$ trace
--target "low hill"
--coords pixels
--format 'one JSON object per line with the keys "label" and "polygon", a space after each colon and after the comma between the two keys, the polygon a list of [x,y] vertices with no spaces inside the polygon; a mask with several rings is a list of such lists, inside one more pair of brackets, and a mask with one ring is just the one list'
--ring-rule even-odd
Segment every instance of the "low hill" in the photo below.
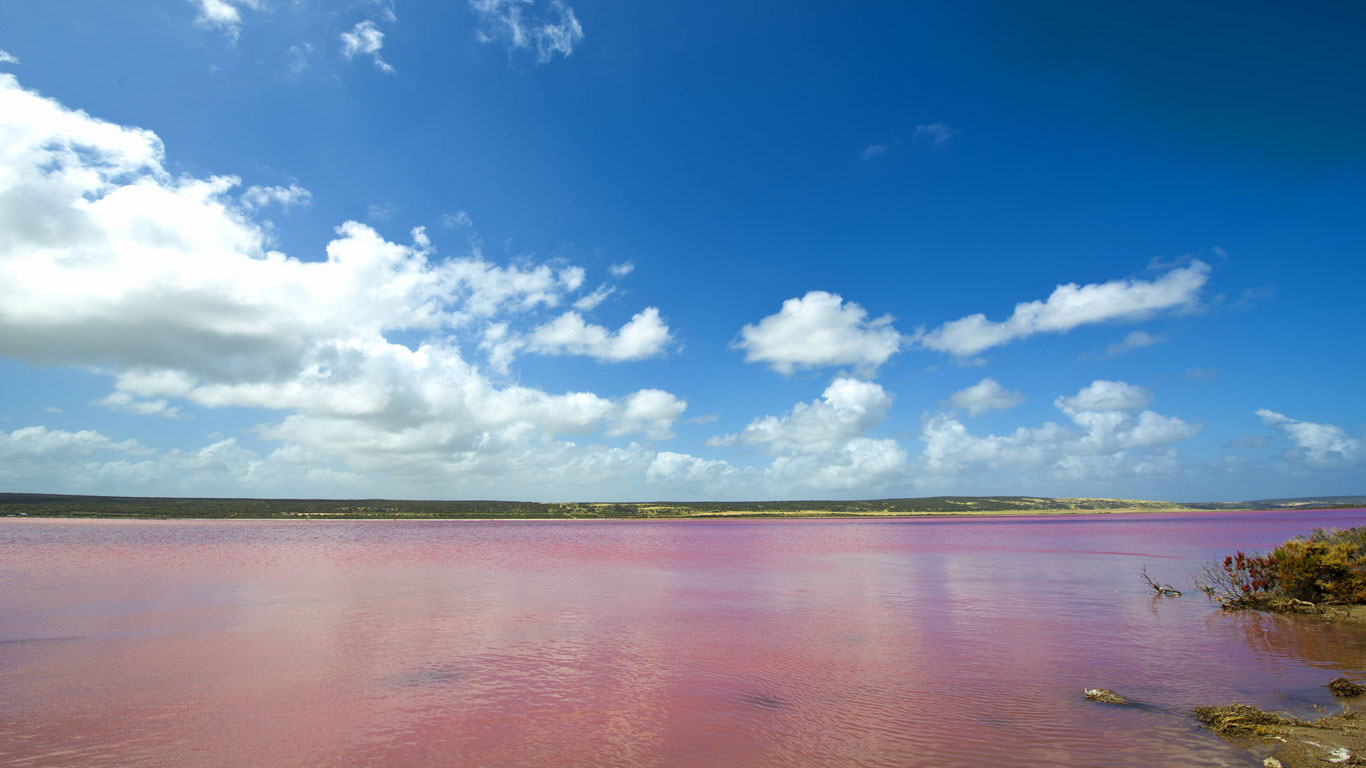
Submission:
{"label": "low hill", "polygon": [[1095,498],[1045,498],[1020,496],[958,497],[948,496],[906,499],[847,501],[681,502],[585,503],[550,503],[470,500],[449,501],[130,497],[0,493],[0,515],[59,517],[230,518],[339,518],[343,519],[412,518],[493,519],[541,518],[560,519],[601,518],[759,517],[1027,514],[1119,512],[1158,512],[1233,509],[1260,509],[1365,506],[1366,497],[1354,496],[1272,500],[1232,503],[1191,503]]}
{"label": "low hill", "polygon": [[1328,508],[1343,508],[1366,507],[1366,496],[1354,495],[1328,496],[1267,499],[1238,502],[1191,503],[1184,506],[1199,509],[1212,509],[1268,510],[1285,509]]}

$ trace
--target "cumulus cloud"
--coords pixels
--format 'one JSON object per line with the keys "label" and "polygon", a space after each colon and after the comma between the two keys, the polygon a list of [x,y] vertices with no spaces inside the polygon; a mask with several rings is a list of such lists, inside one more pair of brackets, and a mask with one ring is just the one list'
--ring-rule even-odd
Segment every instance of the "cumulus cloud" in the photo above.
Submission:
{"label": "cumulus cloud", "polygon": [[342,32],[339,37],[341,44],[341,53],[348,61],[359,55],[369,55],[376,67],[386,73],[392,74],[395,70],[391,65],[384,61],[380,54],[385,36],[373,21],[367,20],[357,23],[351,30]]}
{"label": "cumulus cloud", "polygon": [[655,455],[647,471],[647,479],[691,489],[700,488],[717,489],[736,479],[743,473],[723,460],[709,460],[686,454],[668,451],[661,451]]}
{"label": "cumulus cloud", "polygon": [[826,388],[820,399],[807,403],[798,403],[787,413],[780,416],[769,416],[754,420],[741,433],[726,442],[739,442],[759,446],[774,454],[792,453],[803,454],[830,452],[883,420],[892,397],[879,384],[851,378],[837,378]]}
{"label": "cumulus cloud", "polygon": [[1336,425],[1297,420],[1268,409],[1261,409],[1255,412],[1263,423],[1275,428],[1291,441],[1293,447],[1284,457],[1291,462],[1315,469],[1327,469],[1340,468],[1356,463],[1362,456],[1362,439],[1352,437],[1344,430]]}
{"label": "cumulus cloud", "polygon": [[532,352],[549,355],[582,355],[606,362],[636,361],[663,355],[672,340],[671,332],[656,307],[648,307],[614,332],[602,326],[586,322],[577,311],[565,312],[553,320],[535,328],[523,339],[518,339],[513,343]]}
{"label": "cumulus cloud", "polygon": [[[273,415],[255,431],[294,461],[279,477],[303,476],[295,459],[306,455],[319,471],[402,480],[404,488],[440,488],[442,496],[482,489],[543,487],[566,473],[598,467],[606,478],[645,472],[653,453],[639,446],[580,445],[578,437],[665,436],[687,405],[666,392],[649,388],[615,397],[580,391],[553,393],[522,386],[498,387],[459,354],[459,333],[494,322],[531,325],[537,315],[566,301],[574,270],[542,264],[492,265],[476,251],[469,257],[438,259],[424,230],[413,229],[410,243],[391,242],[358,221],[339,224],[321,260],[305,261],[270,249],[267,234],[235,194],[237,178],[177,176],[167,169],[161,140],[152,132],[102,121],[21,88],[13,76],[0,74],[0,355],[32,363],[95,367],[114,376],[114,388],[103,405],[164,416],[184,407],[257,409]],[[615,333],[598,334],[585,324],[560,337],[548,332],[544,343],[616,360],[646,355],[668,331],[651,307]],[[140,477],[163,477],[200,459],[169,453],[117,468],[125,485]],[[236,457],[234,466],[286,466],[236,444],[222,444],[209,454]],[[565,487],[582,487],[583,478],[567,477]],[[10,439],[34,440],[34,433],[19,432]],[[407,344],[389,338],[403,331]]]}
{"label": "cumulus cloud", "polygon": [[820,492],[837,491],[844,492],[875,493],[903,477],[906,471],[907,454],[895,440],[858,437],[850,440],[828,452],[820,454],[801,454],[776,457],[764,474],[770,488],[785,489],[789,488]]}
{"label": "cumulus cloud", "polygon": [[1050,422],[1034,428],[1022,427],[1007,435],[974,436],[952,414],[942,413],[927,419],[920,436],[926,447],[921,459],[931,473],[956,474],[976,465],[997,469],[1051,469],[1053,476],[1073,479],[1175,470],[1176,464],[1171,444],[1195,435],[1202,426],[1146,410],[1137,413],[1152,397],[1147,391],[1125,382],[1095,381],[1072,396],[1056,398],[1055,404],[1073,423],[1069,427]]}
{"label": "cumulus cloud", "polygon": [[476,37],[483,43],[502,42],[510,52],[535,49],[537,63],[548,63],[556,53],[567,58],[584,38],[583,29],[572,8],[561,0],[470,0],[469,5],[476,15],[479,26]]}
{"label": "cumulus cloud", "polygon": [[20,60],[8,52],[0,49],[0,64],[13,64],[15,65],[20,64]]}
{"label": "cumulus cloud", "polygon": [[778,313],[763,318],[756,324],[744,326],[732,347],[745,350],[747,362],[763,362],[779,373],[789,375],[799,369],[847,365],[869,374],[899,350],[902,336],[891,326],[893,319],[889,314],[869,320],[866,311],[858,303],[844,301],[841,296],[823,291],[811,291],[801,298],[786,299]]}
{"label": "cumulus cloud", "polygon": [[104,398],[96,401],[95,404],[104,406],[113,410],[142,415],[158,415],[168,418],[176,418],[180,416],[180,407],[171,405],[167,400],[161,398],[150,400],[139,399],[127,392],[116,390]]}
{"label": "cumulus cloud", "polygon": [[1074,396],[1057,398],[1054,403],[1059,409],[1068,413],[1084,411],[1137,411],[1147,406],[1151,402],[1153,394],[1145,388],[1119,381],[1097,380],[1083,388]]}
{"label": "cumulus cloud", "polygon": [[0,433],[0,480],[11,486],[40,491],[74,491],[124,494],[241,495],[244,486],[260,492],[334,494],[356,488],[357,475],[316,466],[316,458],[294,450],[279,450],[264,457],[239,445],[234,438],[220,439],[194,451],[154,451],[131,440],[117,441],[91,429],[75,432],[36,426]]}
{"label": "cumulus cloud", "polygon": [[688,407],[685,401],[666,391],[655,389],[639,391],[629,396],[618,406],[612,425],[607,431],[607,435],[619,435],[639,433],[654,439],[665,439],[673,437],[672,426]]}
{"label": "cumulus cloud", "polygon": [[250,186],[243,192],[241,197],[243,204],[251,208],[259,209],[274,204],[286,209],[297,206],[304,207],[311,204],[312,196],[311,192],[292,181],[288,186]]}
{"label": "cumulus cloud", "polygon": [[957,132],[946,122],[935,122],[917,125],[913,135],[914,140],[924,138],[930,141],[933,149],[939,149],[945,146]]}
{"label": "cumulus cloud", "polygon": [[971,417],[976,417],[991,409],[1009,409],[1025,401],[1025,396],[1018,392],[1007,390],[991,377],[985,377],[978,383],[954,393],[949,401],[953,407],[967,410]]}
{"label": "cumulus cloud", "polygon": [[[843,376],[834,380],[816,401],[795,404],[786,414],[756,418],[741,432],[709,439],[710,446],[752,445],[774,457],[766,468],[747,468],[736,475],[727,475],[733,483],[741,478],[773,495],[791,496],[795,489],[811,492],[871,492],[903,477],[908,456],[895,440],[873,438],[864,434],[883,421],[893,398],[877,383]],[[709,471],[720,472],[719,468],[708,464]]]}
{"label": "cumulus cloud", "polygon": [[1204,262],[1193,260],[1188,266],[1174,269],[1154,280],[1113,280],[1105,283],[1081,285],[1070,283],[1058,286],[1047,300],[1018,303],[1011,316],[1002,322],[992,322],[979,313],[944,324],[923,335],[919,341],[924,347],[963,357],[970,357],[993,347],[1041,333],[1064,333],[1081,325],[1142,319],[1165,310],[1193,309],[1198,303],[1200,291],[1208,280],[1210,269]]}
{"label": "cumulus cloud", "polygon": [[0,430],[0,465],[12,467],[23,462],[50,461],[64,458],[87,457],[98,452],[113,452],[133,454],[148,453],[147,449],[134,440],[115,441],[96,431],[86,430],[74,432],[58,429],[49,429],[43,426],[29,426],[6,433]]}
{"label": "cumulus cloud", "polygon": [[628,275],[632,273],[634,269],[634,265],[630,260],[625,262],[615,263],[609,266],[608,270],[610,275],[620,278]]}

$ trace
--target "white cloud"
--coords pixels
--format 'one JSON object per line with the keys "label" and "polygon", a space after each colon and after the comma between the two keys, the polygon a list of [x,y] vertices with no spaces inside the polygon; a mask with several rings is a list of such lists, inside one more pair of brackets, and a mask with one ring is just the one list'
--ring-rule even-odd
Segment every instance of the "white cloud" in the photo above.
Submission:
{"label": "white cloud", "polygon": [[1118,381],[1098,380],[1080,390],[1076,396],[1056,398],[1055,405],[1066,413],[1086,411],[1137,411],[1147,406],[1152,400],[1152,393],[1145,388]]}
{"label": "white cloud", "polygon": [[608,271],[611,276],[619,278],[624,277],[630,274],[634,271],[634,264],[630,261],[626,261],[619,263],[614,263],[608,267]]}
{"label": "white cloud", "polygon": [[168,418],[177,418],[181,415],[179,406],[172,406],[167,400],[160,398],[152,400],[141,400],[127,392],[121,391],[114,391],[104,398],[93,403],[104,406],[113,410],[140,415],[158,415]]}
{"label": "white cloud", "polygon": [[[363,223],[343,222],[325,248],[325,260],[304,261],[270,249],[267,234],[233,193],[237,179],[177,176],[166,169],[162,143],[152,132],[106,123],[22,89],[12,76],[0,74],[0,355],[31,363],[96,368],[116,377],[106,406],[165,415],[186,404],[207,408],[241,407],[270,414],[255,434],[280,446],[265,458],[228,440],[192,453],[167,452],[143,461],[109,460],[88,477],[108,479],[111,488],[148,488],[140,483],[172,478],[167,487],[196,493],[219,487],[240,495],[245,477],[290,487],[291,478],[355,477],[373,492],[518,495],[616,483],[632,471],[640,478],[654,456],[647,448],[577,443],[580,436],[666,435],[687,404],[655,388],[610,397],[583,391],[552,393],[524,386],[497,386],[459,355],[459,333],[472,327],[521,323],[567,300],[566,267],[545,264],[495,265],[476,251],[468,257],[437,259],[423,229],[413,229],[411,245],[388,241]],[[646,355],[669,333],[652,307],[617,332],[598,337],[584,324],[578,341],[589,354],[624,360]],[[17,430],[8,439],[38,446],[42,434]],[[130,446],[86,437],[87,446]],[[391,340],[392,332],[404,332],[406,344]]]}
{"label": "white cloud", "polygon": [[802,454],[777,457],[765,472],[766,482],[780,494],[791,495],[793,489],[822,492],[835,491],[873,494],[893,482],[903,478],[906,471],[907,454],[894,439],[852,438],[833,450],[822,454]]}
{"label": "white cloud", "polygon": [[[708,441],[709,446],[752,445],[775,457],[763,470],[750,468],[729,476],[732,481],[745,478],[752,493],[761,487],[768,494],[791,498],[794,492],[874,492],[905,476],[907,455],[895,440],[870,438],[864,434],[884,420],[892,398],[879,384],[844,376],[833,381],[816,401],[795,404],[786,414],[755,419],[741,433],[721,436]],[[708,471],[721,471],[708,463]]]}
{"label": "white cloud", "polygon": [[12,64],[16,65],[20,64],[20,60],[8,52],[0,49],[0,64]]}
{"label": "white cloud", "polygon": [[195,22],[201,26],[219,28],[230,40],[235,41],[239,38],[242,22],[241,8],[256,10],[260,8],[260,0],[188,0],[200,10]]}
{"label": "white cloud", "polygon": [[673,340],[670,331],[656,307],[647,307],[614,333],[599,325],[586,323],[581,315],[576,311],[565,312],[553,320],[534,329],[525,340],[525,346],[529,351],[551,355],[583,355],[607,362],[635,361],[662,355]]}
{"label": "white cloud", "polygon": [[985,377],[978,383],[954,393],[950,398],[950,403],[953,407],[967,410],[970,416],[976,417],[991,409],[1009,409],[1025,401],[1024,395],[1018,392],[1007,390],[991,377]]}
{"label": "white cloud", "polygon": [[384,19],[389,22],[397,22],[397,17],[394,5],[394,0],[373,0],[373,4],[377,7]]}
{"label": "white cloud", "polygon": [[957,132],[949,124],[942,122],[936,122],[917,125],[912,138],[918,139],[924,137],[930,141],[934,149],[940,149],[947,144]]}
{"label": "white cloud", "polygon": [[449,213],[443,214],[441,218],[444,227],[458,229],[470,228],[474,225],[471,218],[466,211],[459,211],[454,213]]}
{"label": "white cloud", "polygon": [[1197,305],[1201,288],[1206,284],[1211,269],[1203,262],[1194,259],[1188,266],[1175,269],[1154,280],[1115,280],[1099,284],[1078,285],[1073,283],[1058,286],[1047,300],[1019,303],[1009,318],[1002,322],[991,322],[982,314],[974,314],[943,325],[923,335],[919,341],[925,347],[963,357],[970,357],[995,346],[1040,333],[1064,333],[1080,325],[1142,319],[1164,310],[1191,309]]}
{"label": "white cloud", "polygon": [[557,53],[568,58],[576,45],[584,39],[584,32],[572,8],[561,0],[550,0],[544,3],[539,0],[470,0],[469,5],[479,20],[478,40],[485,43],[502,42],[507,46],[509,53],[522,49],[535,49],[538,63],[548,63]]}
{"label": "white cloud", "polygon": [[774,454],[801,454],[824,453],[834,450],[882,421],[891,403],[892,397],[878,384],[851,378],[837,378],[829,385],[820,398],[809,403],[797,403],[790,412],[781,416],[769,416],[754,420],[738,436],[738,442],[760,446]]}
{"label": "white cloud", "polygon": [[88,430],[73,432],[41,426],[29,426],[7,433],[0,431],[0,466],[6,466],[13,470],[18,464],[86,457],[99,452],[113,452],[135,454],[147,453],[147,449],[131,439],[117,442],[96,431]]}
{"label": "white cloud", "polygon": [[1274,427],[1285,435],[1294,446],[1286,455],[1287,460],[1316,469],[1340,468],[1355,463],[1362,455],[1362,439],[1350,437],[1346,431],[1335,425],[1297,420],[1268,409],[1261,409],[1255,412],[1266,425]]}
{"label": "white cloud", "polygon": [[1175,455],[1168,446],[1196,434],[1202,426],[1146,410],[1134,415],[1152,397],[1146,390],[1121,382],[1095,381],[1073,396],[1056,398],[1055,405],[1074,422],[1071,427],[1049,422],[1034,428],[1022,427],[1007,435],[974,436],[951,414],[941,413],[927,419],[920,438],[927,444],[921,460],[930,473],[943,475],[961,473],[973,465],[1026,470],[1049,468],[1055,477],[1070,479],[1175,470]]}
{"label": "white cloud", "polygon": [[868,321],[866,312],[858,303],[844,301],[839,295],[813,290],[802,297],[785,300],[779,313],[762,318],[756,325],[744,325],[732,347],[746,350],[746,362],[765,362],[780,374],[789,375],[796,370],[827,366],[849,365],[864,373],[870,373],[896,353],[901,343],[901,336],[891,325],[893,319],[889,314]]}
{"label": "white cloud", "polygon": [[575,300],[573,305],[575,309],[581,312],[587,312],[593,310],[617,290],[614,286],[604,284],[599,286],[594,291]]}
{"label": "white cloud", "polygon": [[740,469],[723,460],[706,459],[688,454],[669,451],[660,451],[654,457],[645,473],[647,481],[654,485],[677,490],[693,497],[700,493],[711,499],[743,497],[753,494],[761,477],[759,472],[751,468]]}
{"label": "white cloud", "polygon": [[561,270],[559,274],[559,279],[566,289],[570,291],[577,291],[583,284],[586,277],[586,272],[582,267],[576,266],[571,266]]}
{"label": "white cloud", "polygon": [[259,209],[275,203],[285,210],[294,206],[304,207],[311,204],[312,196],[310,191],[292,182],[287,187],[281,186],[250,186],[242,194],[241,198],[243,203],[249,207]]}
{"label": "white cloud", "polygon": [[888,151],[888,146],[881,144],[871,144],[864,148],[860,155],[862,160],[866,161],[884,154]]}
{"label": "white cloud", "polygon": [[386,73],[393,74],[395,69],[381,58],[380,52],[383,46],[384,34],[373,21],[366,20],[357,23],[352,30],[342,32],[339,37],[341,41],[341,52],[346,59],[350,60],[358,55],[369,55],[377,68]]}
{"label": "white cloud", "polygon": [[96,431],[67,432],[38,426],[20,429],[8,434],[0,431],[0,482],[34,491],[77,491],[98,493],[200,495],[241,495],[244,487],[262,492],[297,493],[305,488],[315,495],[336,494],[356,488],[354,474],[315,466],[316,457],[296,451],[279,450],[264,458],[238,445],[234,438],[221,439],[198,450],[157,452],[129,440],[117,442]]}
{"label": "white cloud", "polygon": [[673,437],[672,425],[686,410],[687,402],[666,391],[655,389],[639,391],[629,396],[618,408],[614,418],[614,423],[607,431],[607,435],[619,435],[639,433],[654,439],[665,439]]}

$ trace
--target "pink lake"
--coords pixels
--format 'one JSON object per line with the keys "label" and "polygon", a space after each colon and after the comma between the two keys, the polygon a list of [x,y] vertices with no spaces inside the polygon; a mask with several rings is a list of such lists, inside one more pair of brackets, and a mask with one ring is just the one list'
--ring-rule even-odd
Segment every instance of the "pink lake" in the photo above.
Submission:
{"label": "pink lake", "polygon": [[[1366,525],[1363,509],[1301,512],[967,519],[533,522],[102,521],[0,520],[0,765],[7,766],[1061,766],[1245,766],[1250,758],[1197,728],[1185,713],[1194,705],[1239,701],[1306,714],[1337,707],[1322,685],[1335,676],[1366,674],[1366,630],[1305,619],[1221,613],[1191,590],[1181,599],[1155,599],[1139,577],[1139,568],[1185,588],[1200,562],[1326,527]],[[1084,687],[1111,687],[1144,705],[1122,709],[1083,701]]]}

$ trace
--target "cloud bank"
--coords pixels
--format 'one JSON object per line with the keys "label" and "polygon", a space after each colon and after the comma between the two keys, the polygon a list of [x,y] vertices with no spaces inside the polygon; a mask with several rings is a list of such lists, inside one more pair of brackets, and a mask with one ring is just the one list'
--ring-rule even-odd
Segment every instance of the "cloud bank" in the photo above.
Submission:
{"label": "cloud bank", "polygon": [[[97,367],[114,378],[105,406],[135,413],[177,415],[176,409],[242,407],[276,415],[253,433],[280,446],[267,457],[230,439],[213,443],[203,466],[234,467],[233,478],[298,475],[300,465],[318,469],[320,478],[383,476],[418,494],[459,495],[476,489],[507,494],[562,479],[570,488],[584,483],[567,475],[592,469],[595,483],[648,468],[654,453],[641,446],[579,445],[578,438],[664,439],[687,406],[681,398],[653,387],[612,397],[585,391],[554,393],[520,385],[498,386],[461,355],[459,336],[482,322],[524,323],[568,301],[583,281],[582,269],[492,264],[479,256],[440,259],[420,226],[407,243],[391,242],[361,222],[342,222],[317,260],[307,261],[270,249],[266,231],[251,218],[255,206],[303,198],[290,188],[250,187],[239,202],[235,176],[189,177],[168,171],[162,141],[151,131],[104,122],[23,89],[11,75],[0,77],[0,354],[31,363]],[[613,361],[638,359],[657,351],[670,334],[652,306],[611,334],[571,312],[534,327],[528,343],[548,354],[580,354]],[[166,478],[193,462],[187,453],[145,459],[110,458],[87,470],[91,477]],[[7,435],[11,445],[46,445],[57,441],[107,453],[123,442],[79,432],[75,437],[20,429]],[[419,340],[400,344],[390,337],[399,331]]]}

